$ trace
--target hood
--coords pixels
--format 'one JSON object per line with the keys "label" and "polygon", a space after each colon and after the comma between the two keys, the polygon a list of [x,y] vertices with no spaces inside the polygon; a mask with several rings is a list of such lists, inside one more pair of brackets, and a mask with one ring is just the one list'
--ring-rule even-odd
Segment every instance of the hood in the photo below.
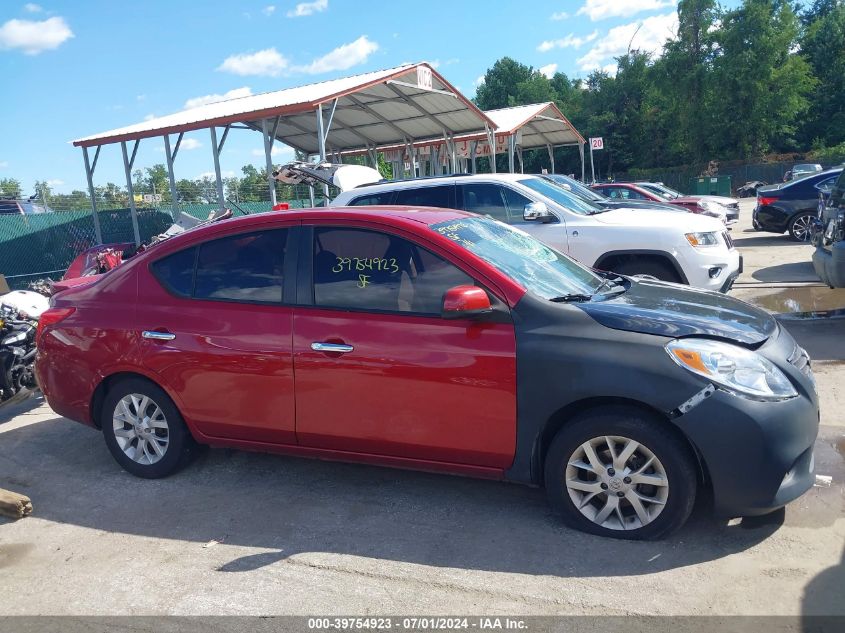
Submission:
{"label": "hood", "polygon": [[635,226],[657,226],[667,228],[675,228],[680,232],[686,233],[691,232],[722,232],[725,228],[724,223],[714,217],[686,212],[682,213],[668,213],[662,210],[627,208],[616,208],[590,217],[604,224]]}
{"label": "hood", "polygon": [[752,346],[760,345],[776,332],[777,326],[775,319],[767,313],[746,303],[725,295],[664,282],[633,279],[629,291],[602,301],[593,301],[575,304],[603,326],[615,329],[671,337],[704,336]]}
{"label": "hood", "polygon": [[278,181],[288,184],[304,184],[313,186],[319,184],[331,185],[339,188],[341,192],[365,185],[373,184],[384,180],[380,173],[375,169],[361,165],[334,164],[329,162],[317,163],[310,163],[295,161],[282,166],[273,172],[273,177]]}
{"label": "hood", "polygon": [[49,299],[42,295],[36,292],[27,290],[16,290],[0,296],[0,306],[7,307],[16,312],[19,312],[26,316],[37,319],[43,312],[49,308]]}

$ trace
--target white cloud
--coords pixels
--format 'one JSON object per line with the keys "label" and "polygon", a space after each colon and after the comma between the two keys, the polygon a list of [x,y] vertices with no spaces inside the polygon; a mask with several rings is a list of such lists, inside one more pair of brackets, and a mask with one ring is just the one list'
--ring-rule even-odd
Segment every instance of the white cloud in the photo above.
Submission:
{"label": "white cloud", "polygon": [[[211,171],[207,172],[204,172],[198,175],[197,179],[202,180],[207,178],[211,180],[215,180],[216,178],[215,172]],[[235,176],[237,172],[230,170],[221,170],[221,178],[230,178]]]}
{"label": "white cloud", "polygon": [[43,12],[43,8],[39,5],[34,3],[26,3],[23,8],[25,12],[32,13],[39,13]]}
{"label": "white cloud", "polygon": [[550,79],[554,76],[558,66],[555,62],[550,64],[546,65],[539,68],[539,72],[545,76]]}
{"label": "white cloud", "polygon": [[246,86],[230,90],[222,94],[210,94],[189,99],[184,104],[184,109],[189,109],[225,100],[251,96],[252,92],[250,88]]}
{"label": "white cloud", "polygon": [[65,184],[66,183],[62,180],[58,179],[51,179],[53,180],[48,180],[47,179],[46,184],[51,187],[59,187]]}
{"label": "white cloud", "polygon": [[8,161],[0,161],[0,169],[3,169],[8,168],[9,164]]}
{"label": "white cloud", "polygon": [[271,16],[276,10],[276,6],[274,5],[269,5],[262,9],[262,13],[266,16]]}
{"label": "white cloud", "polygon": [[650,11],[662,9],[668,7],[673,7],[677,4],[677,0],[586,0],[585,4],[578,10],[577,15],[587,15],[592,22],[613,17],[628,17],[644,11]]}
{"label": "white cloud", "polygon": [[556,13],[551,14],[550,19],[554,21],[559,21],[567,19],[570,15],[566,12],[556,12]]}
{"label": "white cloud", "polygon": [[614,58],[626,54],[628,49],[654,53],[660,53],[665,42],[676,37],[678,26],[678,16],[676,12],[654,16],[610,29],[606,35],[596,43],[594,47],[583,56],[577,60],[580,70],[589,71],[600,69],[610,72],[615,70]]}
{"label": "white cloud", "polygon": [[293,70],[308,74],[317,74],[347,69],[366,62],[370,55],[379,49],[379,45],[365,35],[350,43],[339,46],[325,55],[313,60],[309,65],[293,67]]}
{"label": "white cloud", "polygon": [[590,34],[585,36],[576,36],[572,33],[561,39],[544,41],[536,48],[540,52],[547,52],[556,48],[579,48],[584,44],[595,40],[598,36],[597,30]]}
{"label": "white cloud", "polygon": [[[286,146],[274,145],[271,151],[271,157],[284,156],[294,156],[294,150]],[[264,158],[265,154],[264,149],[253,149],[251,152],[252,156]]]}
{"label": "white cloud", "polygon": [[62,43],[75,36],[62,17],[52,17],[42,21],[38,21],[11,19],[0,26],[0,50],[7,49],[21,49],[26,55],[36,55],[46,50],[57,49]]}
{"label": "white cloud", "polygon": [[287,17],[302,17],[312,15],[312,14],[325,11],[328,7],[328,0],[314,0],[311,2],[304,2],[297,4],[293,10],[287,12]]}
{"label": "white cloud", "polygon": [[183,138],[179,148],[187,151],[190,150],[198,149],[202,147],[201,143],[195,139],[191,138]]}
{"label": "white cloud", "polygon": [[224,60],[217,70],[244,76],[253,75],[276,77],[283,73],[289,67],[289,60],[282,55],[274,48],[269,48],[253,53],[243,53],[230,56]]}
{"label": "white cloud", "polygon": [[146,115],[145,115],[143,119],[145,121],[149,121],[153,119],[157,118],[157,115],[153,113],[151,113]]}
{"label": "white cloud", "polygon": [[474,86],[478,86],[483,83],[485,82],[485,76],[481,75],[474,80],[473,84]]}
{"label": "white cloud", "polygon": [[147,96],[146,94],[138,94],[140,95],[136,95],[136,101],[141,102],[146,100]]}

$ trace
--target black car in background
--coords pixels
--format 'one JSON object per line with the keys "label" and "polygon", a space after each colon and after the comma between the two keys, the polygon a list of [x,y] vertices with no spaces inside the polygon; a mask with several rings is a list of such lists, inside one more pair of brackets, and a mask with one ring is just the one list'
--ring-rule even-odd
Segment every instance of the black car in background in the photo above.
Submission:
{"label": "black car in background", "polygon": [[792,239],[799,242],[806,242],[810,240],[814,221],[818,216],[819,193],[829,191],[843,170],[841,166],[784,183],[759,187],[757,191],[757,204],[753,213],[753,227],[759,230],[776,233],[788,232]]}
{"label": "black car in background", "polygon": [[555,183],[579,197],[603,208],[609,209],[622,208],[657,210],[679,212],[688,212],[677,205],[665,204],[651,201],[626,199],[624,200],[612,199],[595,190],[588,187],[576,179],[560,174],[541,174],[540,177]]}
{"label": "black car in background", "polygon": [[829,192],[820,197],[821,212],[817,228],[812,237],[813,244],[816,248],[812,256],[812,260],[815,271],[822,281],[832,288],[845,288],[845,171],[836,180]]}

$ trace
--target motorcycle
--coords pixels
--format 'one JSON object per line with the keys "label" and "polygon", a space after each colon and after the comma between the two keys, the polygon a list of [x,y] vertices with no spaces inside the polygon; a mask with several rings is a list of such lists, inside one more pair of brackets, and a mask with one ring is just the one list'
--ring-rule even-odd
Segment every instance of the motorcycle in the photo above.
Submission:
{"label": "motorcycle", "polygon": [[30,291],[14,291],[0,297],[0,402],[6,401],[24,389],[36,389],[37,385],[34,370],[36,351],[35,339],[38,317],[48,306],[48,300],[40,294]]}

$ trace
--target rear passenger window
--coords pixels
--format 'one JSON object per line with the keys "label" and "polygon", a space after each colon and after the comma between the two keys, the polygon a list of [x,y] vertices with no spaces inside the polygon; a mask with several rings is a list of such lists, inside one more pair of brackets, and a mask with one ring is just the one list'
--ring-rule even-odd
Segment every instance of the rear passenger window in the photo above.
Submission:
{"label": "rear passenger window", "polygon": [[153,263],[151,269],[154,275],[165,288],[175,294],[186,297],[191,295],[193,284],[193,277],[196,248],[192,247],[175,253]]}
{"label": "rear passenger window", "polygon": [[480,184],[465,184],[461,186],[463,194],[463,210],[482,215],[488,215],[497,220],[504,222],[509,222],[507,209],[503,195],[503,188],[499,185],[479,183]]}
{"label": "rear passenger window", "polygon": [[387,192],[377,193],[356,198],[350,201],[349,205],[354,206],[390,205],[394,192]]}
{"label": "rear passenger window", "polygon": [[203,243],[198,254],[193,298],[264,303],[282,303],[284,254],[287,229],[278,229],[231,236]]}
{"label": "rear passenger window", "polygon": [[445,186],[433,186],[414,189],[403,189],[396,192],[396,197],[395,204],[409,206],[425,206],[445,208],[449,208],[454,207],[454,185],[447,185]]}

